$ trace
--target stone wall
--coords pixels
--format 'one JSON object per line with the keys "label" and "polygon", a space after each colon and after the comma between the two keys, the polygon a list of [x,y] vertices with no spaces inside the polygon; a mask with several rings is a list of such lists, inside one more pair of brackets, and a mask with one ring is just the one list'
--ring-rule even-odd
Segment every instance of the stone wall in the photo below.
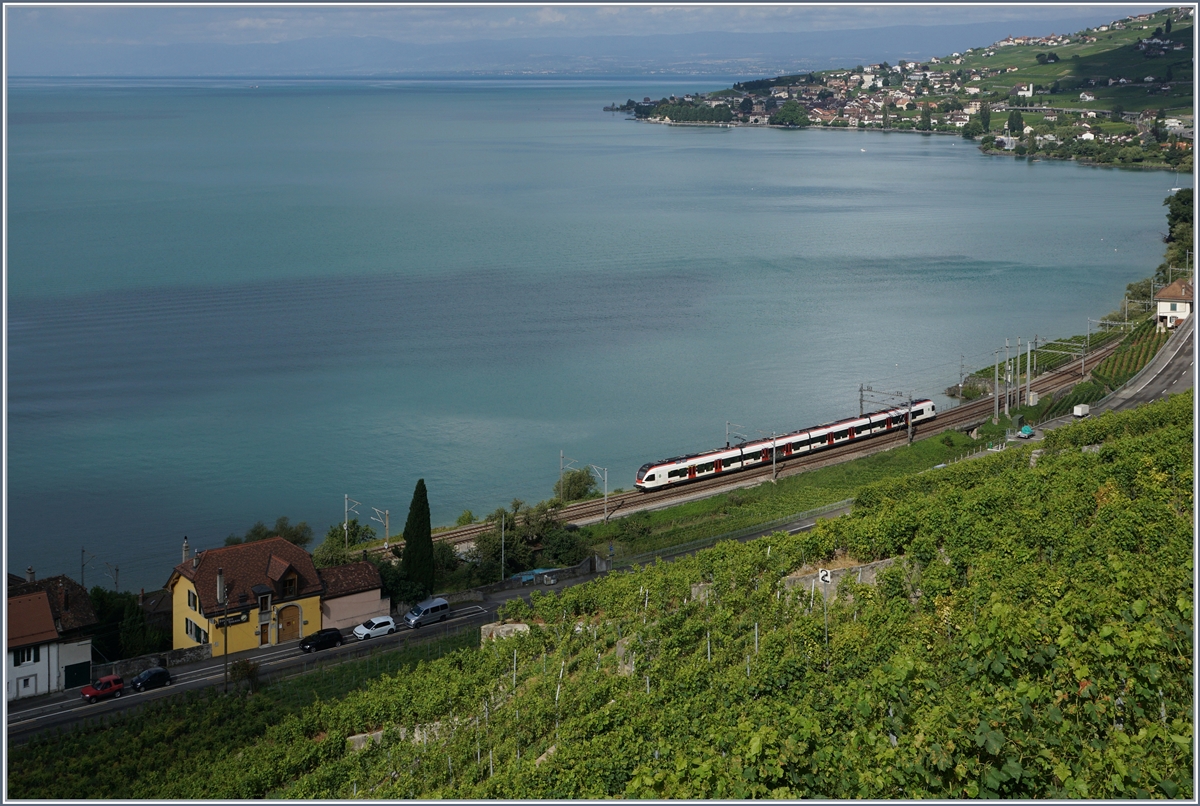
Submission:
{"label": "stone wall", "polygon": [[[856,582],[864,584],[874,584],[877,573],[895,563],[897,559],[893,557],[870,563],[838,569],[830,570],[831,579],[828,585],[828,592],[829,602],[837,598],[837,585],[845,575],[850,574],[854,576]],[[785,589],[791,591],[796,595],[809,595],[815,581],[817,589],[823,590],[824,586],[819,580],[817,572],[801,574],[795,574],[784,578],[783,582]]]}
{"label": "stone wall", "polygon": [[110,674],[116,674],[126,679],[130,678],[147,669],[159,666],[166,668],[208,660],[212,657],[212,644],[203,644],[192,647],[120,660],[112,663],[92,665],[92,677],[93,681]]}

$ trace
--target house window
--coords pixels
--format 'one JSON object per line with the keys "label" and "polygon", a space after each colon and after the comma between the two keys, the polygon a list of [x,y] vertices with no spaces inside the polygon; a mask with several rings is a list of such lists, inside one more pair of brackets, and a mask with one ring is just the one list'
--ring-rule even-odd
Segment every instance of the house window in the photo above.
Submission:
{"label": "house window", "polygon": [[284,580],[283,587],[283,593],[284,597],[289,598],[296,596],[296,578],[293,576]]}
{"label": "house window", "polygon": [[40,656],[40,647],[35,646],[22,649],[15,650],[13,654],[13,666],[19,666],[28,663],[35,663],[39,662]]}
{"label": "house window", "polygon": [[208,632],[200,627],[189,619],[185,619],[185,633],[198,643],[203,644],[208,643]]}
{"label": "house window", "polygon": [[271,606],[270,601],[270,594],[258,597],[258,607],[261,613],[267,613],[270,609]]}
{"label": "house window", "polygon": [[1172,302],[1171,304],[1170,302],[1170,311],[1174,312],[1175,311],[1177,310],[1177,303]]}
{"label": "house window", "polygon": [[188,598],[188,607],[193,611],[197,610],[197,596],[195,592],[191,590],[187,590]]}

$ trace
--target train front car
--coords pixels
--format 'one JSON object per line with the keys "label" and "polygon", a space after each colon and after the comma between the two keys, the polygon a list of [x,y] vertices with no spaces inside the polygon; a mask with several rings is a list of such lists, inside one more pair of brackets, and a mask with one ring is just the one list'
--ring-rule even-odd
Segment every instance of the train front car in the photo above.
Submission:
{"label": "train front car", "polygon": [[636,473],[635,488],[643,492],[666,486],[666,471],[664,467],[660,467],[664,462],[653,462],[644,464]]}

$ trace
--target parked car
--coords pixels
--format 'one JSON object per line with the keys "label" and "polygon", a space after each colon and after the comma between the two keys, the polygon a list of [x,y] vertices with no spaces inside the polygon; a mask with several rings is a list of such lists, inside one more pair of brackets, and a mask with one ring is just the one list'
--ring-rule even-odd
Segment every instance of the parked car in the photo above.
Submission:
{"label": "parked car", "polygon": [[139,674],[130,682],[133,689],[140,692],[168,685],[172,682],[170,674],[165,668],[159,667],[154,667],[144,671]]}
{"label": "parked car", "polygon": [[410,628],[415,629],[425,624],[445,620],[449,613],[449,603],[443,598],[438,597],[425,600],[413,606],[404,617],[405,622]]}
{"label": "parked car", "polygon": [[368,620],[362,624],[355,627],[353,631],[356,638],[361,641],[374,637],[391,634],[395,632],[395,623],[391,616],[383,616]]}
{"label": "parked car", "polygon": [[108,675],[100,678],[96,683],[83,688],[81,694],[83,699],[89,703],[94,703],[101,699],[112,697],[119,697],[123,694],[124,684],[122,678],[117,675]]}
{"label": "parked car", "polygon": [[1034,431],[1029,425],[1025,425],[1017,432],[1016,436],[1021,439],[1032,439],[1035,435]]}
{"label": "parked car", "polygon": [[300,649],[305,653],[343,645],[343,637],[339,630],[334,628],[324,628],[302,639],[299,645]]}

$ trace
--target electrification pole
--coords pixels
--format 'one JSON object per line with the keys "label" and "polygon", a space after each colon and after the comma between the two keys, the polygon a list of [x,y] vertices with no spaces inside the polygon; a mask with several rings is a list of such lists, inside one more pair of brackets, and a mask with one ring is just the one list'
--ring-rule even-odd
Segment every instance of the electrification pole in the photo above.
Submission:
{"label": "electrification pole", "polygon": [[993,397],[993,424],[998,423],[999,409],[999,372],[998,349],[994,353],[995,368],[994,372]]}

